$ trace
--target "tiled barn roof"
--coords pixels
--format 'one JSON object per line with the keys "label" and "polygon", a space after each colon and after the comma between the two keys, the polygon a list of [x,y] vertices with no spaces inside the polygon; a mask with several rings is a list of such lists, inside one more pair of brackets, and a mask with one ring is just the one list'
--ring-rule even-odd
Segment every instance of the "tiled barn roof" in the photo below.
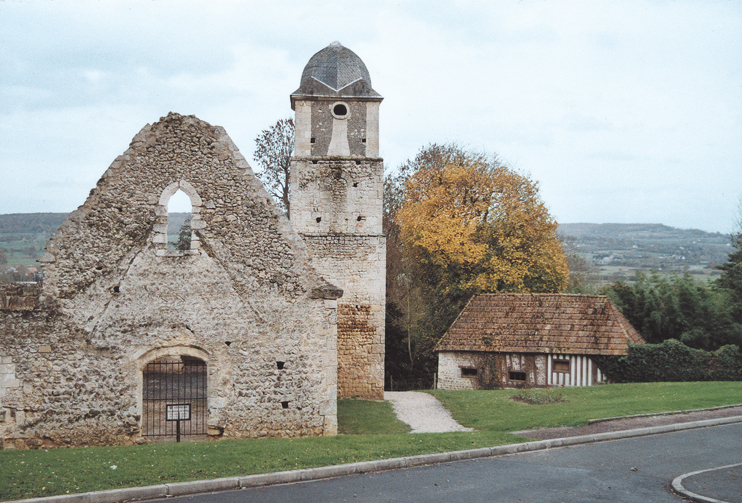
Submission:
{"label": "tiled barn roof", "polygon": [[472,351],[538,353],[560,353],[594,355],[627,355],[628,343],[641,344],[645,342],[609,298],[604,296],[552,294],[482,294],[472,298],[468,304],[438,344],[436,351]]}

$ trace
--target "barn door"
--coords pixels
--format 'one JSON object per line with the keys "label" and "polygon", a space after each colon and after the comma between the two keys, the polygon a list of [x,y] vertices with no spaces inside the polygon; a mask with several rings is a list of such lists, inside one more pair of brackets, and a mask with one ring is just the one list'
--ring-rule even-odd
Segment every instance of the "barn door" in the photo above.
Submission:
{"label": "barn door", "polygon": [[161,358],[147,364],[143,377],[143,435],[149,437],[169,437],[178,442],[184,437],[190,437],[206,435],[207,419],[207,366],[205,362],[197,358],[186,356],[170,356]]}

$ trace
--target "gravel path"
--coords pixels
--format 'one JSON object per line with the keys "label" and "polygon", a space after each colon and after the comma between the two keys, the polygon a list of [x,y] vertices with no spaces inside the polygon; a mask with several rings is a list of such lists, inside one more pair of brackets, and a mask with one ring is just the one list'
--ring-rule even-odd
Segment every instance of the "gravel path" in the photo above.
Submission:
{"label": "gravel path", "polygon": [[422,392],[385,392],[385,400],[391,402],[398,419],[410,425],[412,429],[411,433],[435,433],[457,431],[474,431],[470,428],[465,428],[453,419],[449,411],[432,395]]}

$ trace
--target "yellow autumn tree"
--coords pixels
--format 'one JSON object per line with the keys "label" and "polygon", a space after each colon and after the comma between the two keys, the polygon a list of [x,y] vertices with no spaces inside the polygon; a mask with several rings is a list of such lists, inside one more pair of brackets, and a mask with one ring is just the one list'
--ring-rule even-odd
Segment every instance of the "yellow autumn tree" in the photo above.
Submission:
{"label": "yellow autumn tree", "polygon": [[444,297],[454,301],[482,292],[560,292],[568,285],[569,273],[566,260],[556,233],[557,224],[539,197],[538,185],[527,177],[503,166],[497,159],[482,154],[467,152],[454,145],[430,145],[402,169],[405,180],[404,197],[396,216],[405,257],[414,265],[417,275]]}

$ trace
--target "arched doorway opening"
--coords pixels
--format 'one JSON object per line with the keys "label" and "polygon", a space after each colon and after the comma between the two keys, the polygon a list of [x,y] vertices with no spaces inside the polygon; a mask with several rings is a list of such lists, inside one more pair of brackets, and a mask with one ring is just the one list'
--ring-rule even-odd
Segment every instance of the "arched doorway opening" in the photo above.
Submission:
{"label": "arched doorway opening", "polygon": [[143,371],[143,422],[143,436],[166,441],[181,441],[181,438],[192,439],[207,434],[207,364],[202,360],[193,356],[181,355],[160,357],[147,364]]}

